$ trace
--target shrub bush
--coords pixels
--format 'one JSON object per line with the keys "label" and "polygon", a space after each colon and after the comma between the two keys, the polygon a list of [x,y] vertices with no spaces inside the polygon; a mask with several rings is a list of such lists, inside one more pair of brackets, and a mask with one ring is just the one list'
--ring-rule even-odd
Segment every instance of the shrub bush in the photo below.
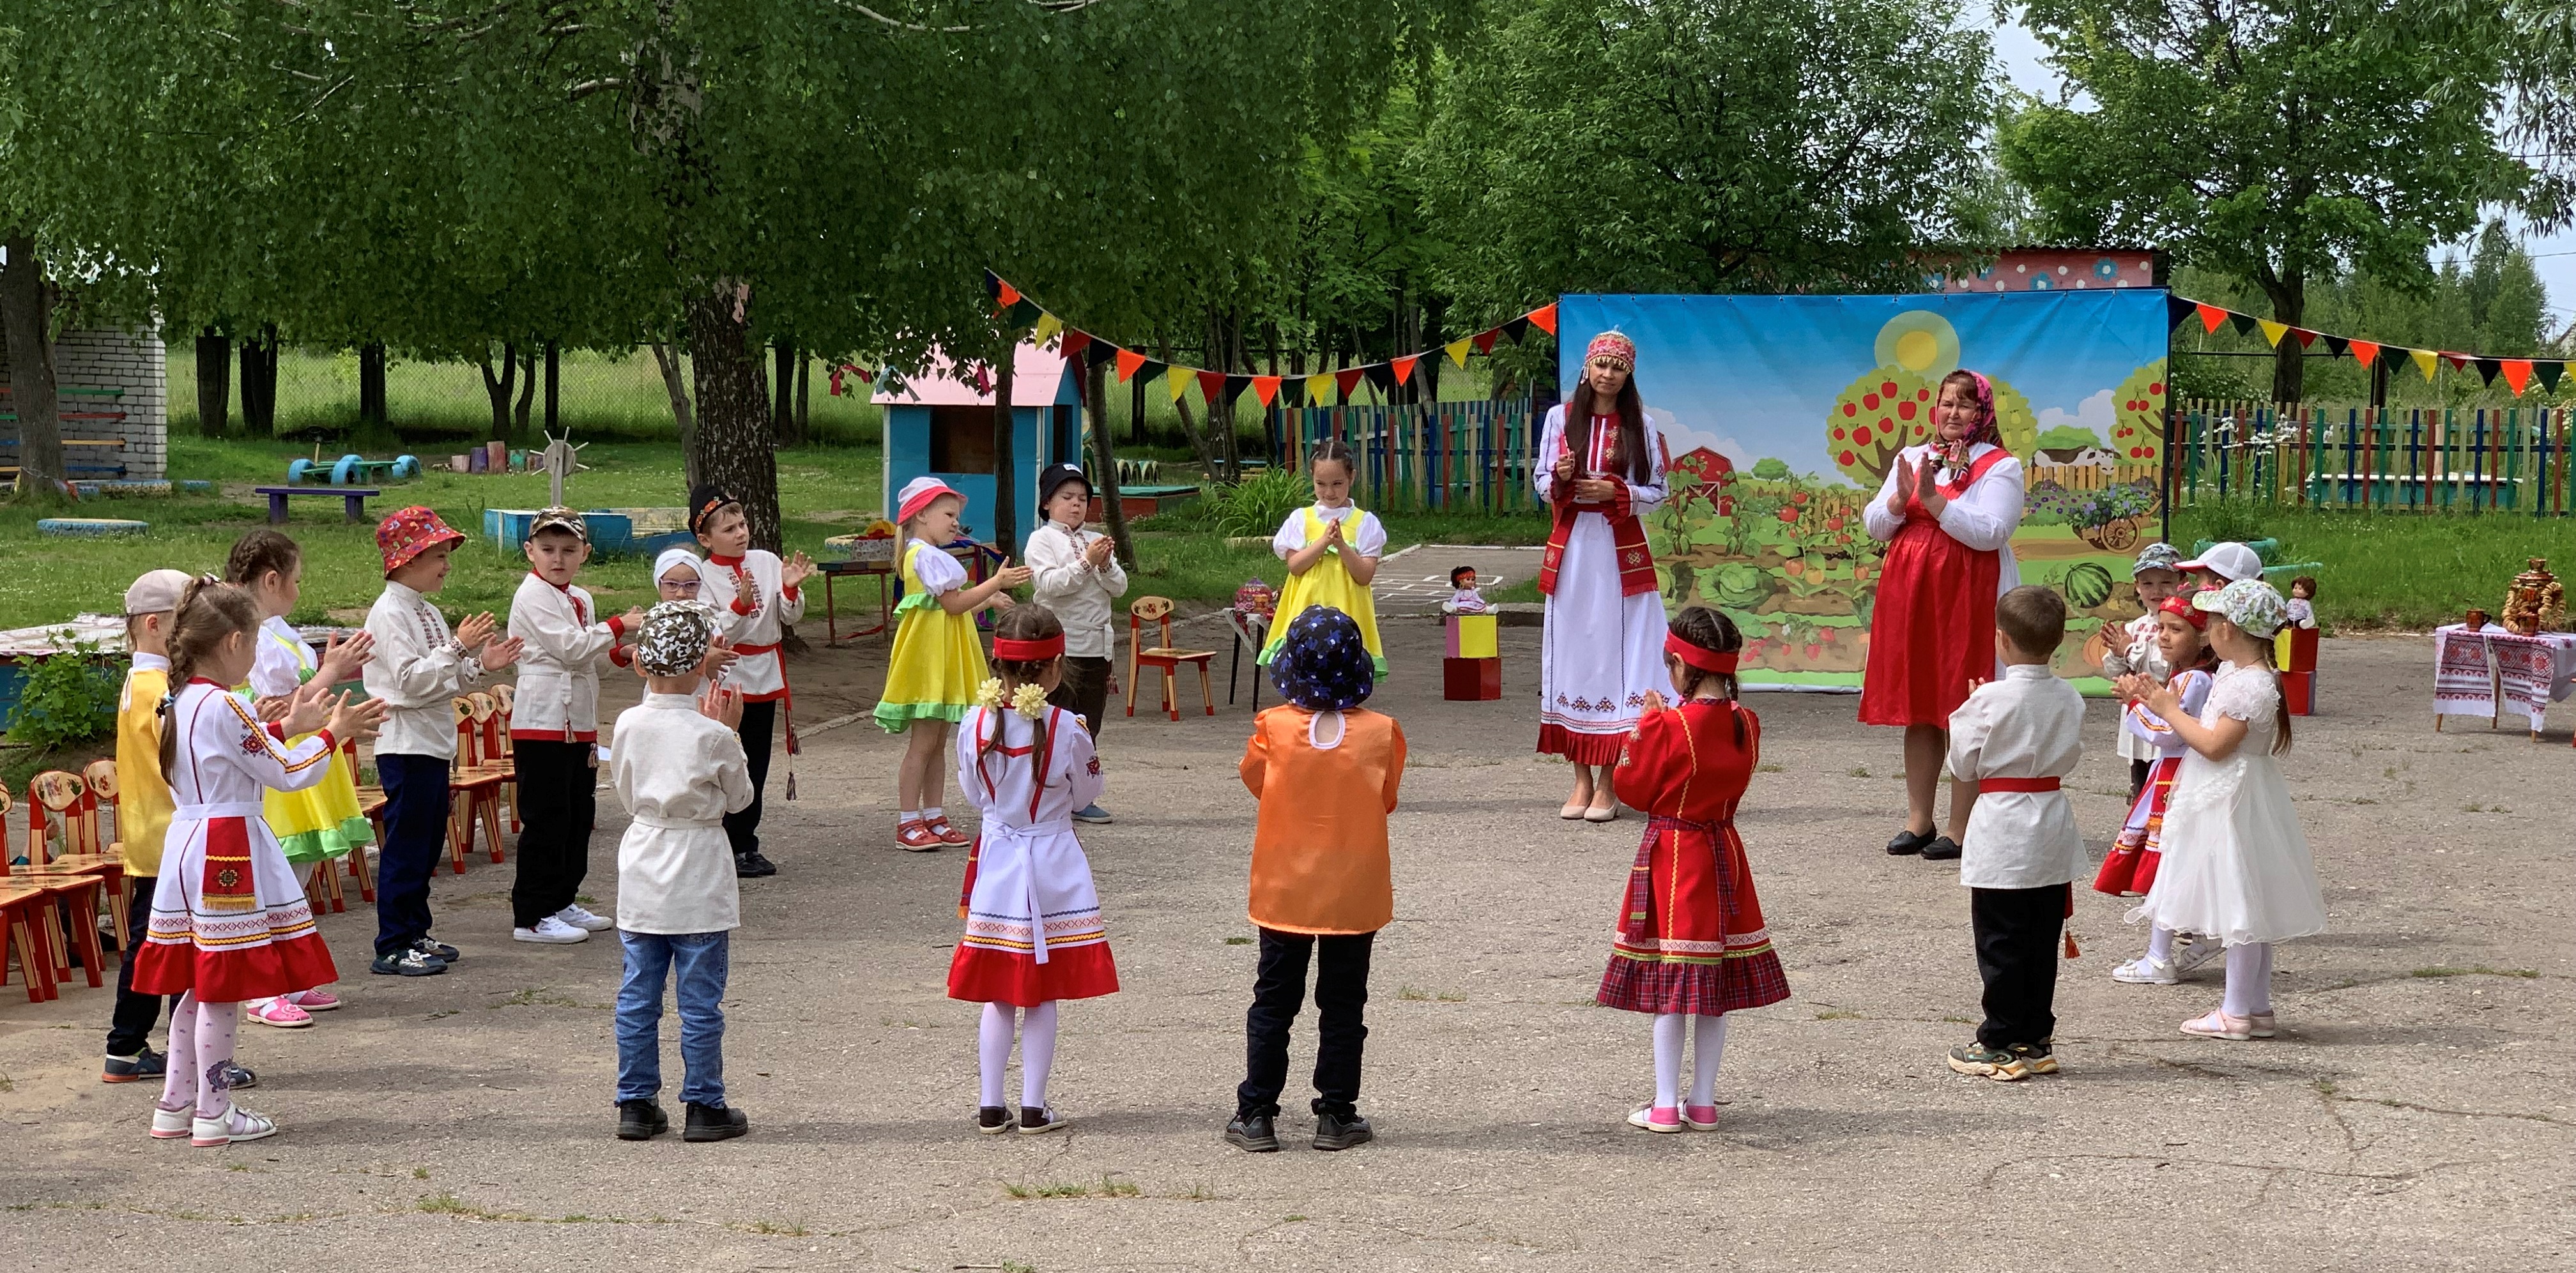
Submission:
{"label": "shrub bush", "polygon": [[52,750],[113,735],[121,687],[117,674],[95,663],[100,649],[92,642],[57,648],[59,652],[30,665],[19,699],[8,720],[8,734],[15,741]]}

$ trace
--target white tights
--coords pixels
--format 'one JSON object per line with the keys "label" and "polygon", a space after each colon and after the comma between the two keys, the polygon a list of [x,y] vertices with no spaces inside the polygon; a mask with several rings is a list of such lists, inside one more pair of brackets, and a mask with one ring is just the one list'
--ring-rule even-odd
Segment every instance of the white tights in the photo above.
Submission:
{"label": "white tights", "polygon": [[1727,1035],[1727,1018],[1723,1015],[1693,1017],[1688,1014],[1656,1014],[1653,1024],[1656,1108],[1670,1108],[1678,1104],[1678,1089],[1686,1022],[1693,1025],[1695,1065],[1688,1103],[1695,1106],[1714,1105],[1713,1090]]}
{"label": "white tights", "polygon": [[2274,966],[2273,949],[2271,943],[2249,943],[2229,946],[2225,952],[2226,982],[2221,1011],[2230,1016],[2243,1017],[2272,1013],[2270,986]]}
{"label": "white tights", "polygon": [[985,1004],[979,1032],[980,1104],[985,1107],[1002,1107],[1005,1071],[1012,1044],[1016,1015],[1022,1059],[1022,1108],[1045,1109],[1045,1093],[1054,1055],[1058,1021],[1057,1002],[1048,1001],[1019,1012],[1000,1003]]}
{"label": "white tights", "polygon": [[169,1047],[162,1109],[175,1111],[194,1103],[197,1117],[216,1118],[224,1115],[231,1104],[226,1073],[234,1055],[239,1006],[235,1003],[203,1004],[189,991],[172,1010],[168,1034]]}

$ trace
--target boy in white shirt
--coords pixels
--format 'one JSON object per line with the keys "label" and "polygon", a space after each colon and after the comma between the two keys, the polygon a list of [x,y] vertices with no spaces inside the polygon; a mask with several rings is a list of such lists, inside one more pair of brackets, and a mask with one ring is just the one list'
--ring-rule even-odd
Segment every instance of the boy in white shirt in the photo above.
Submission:
{"label": "boy in white shirt", "polygon": [[647,696],[616,719],[609,769],[613,787],[633,818],[619,845],[618,921],[624,953],[624,975],[617,1001],[619,1139],[646,1141],[669,1127],[657,1098],[661,1085],[658,1027],[665,979],[675,978],[684,1067],[685,1141],[733,1139],[747,1131],[747,1116],[726,1105],[722,1071],[722,998],[729,973],[729,932],[739,926],[739,886],[723,818],[757,798],[745,751],[735,732],[744,711],[740,690],[725,684],[699,692],[717,629],[716,612],[697,601],[667,601],[656,605],[640,622],[633,663],[646,680]]}
{"label": "boy in white shirt", "polygon": [[644,617],[640,607],[601,622],[589,593],[571,582],[590,554],[586,524],[577,510],[558,507],[540,511],[523,548],[531,566],[512,601],[508,632],[526,645],[510,722],[522,824],[512,898],[514,941],[571,945],[614,924],[576,904],[595,819],[598,661],[612,651],[627,627]]}
{"label": "boy in white shirt", "polygon": [[[1061,464],[1049,467],[1039,478],[1040,506],[1046,520],[1024,543],[1023,563],[1033,572],[1033,600],[1055,612],[1063,627],[1065,640],[1061,681],[1048,701],[1081,717],[1095,741],[1104,723],[1109,677],[1115,642],[1115,600],[1126,592],[1129,582],[1114,554],[1111,537],[1082,529],[1092,495],[1090,483],[1078,465]],[[1072,815],[1078,822],[1109,823],[1111,816],[1095,801]]]}
{"label": "boy in white shirt", "polygon": [[425,506],[410,506],[385,518],[376,531],[387,582],[365,625],[375,648],[363,671],[364,688],[388,707],[374,745],[374,758],[387,800],[377,882],[379,929],[371,972],[382,975],[423,976],[443,973],[460,953],[430,937],[429,880],[444,842],[450,802],[449,778],[457,743],[450,701],[488,674],[515,662],[523,645],[517,638],[497,639],[489,612],[468,617],[453,633],[428,596],[441,590],[450,569],[450,553],[465,539]]}
{"label": "boy in white shirt", "polygon": [[777,866],[760,853],[758,830],[778,713],[793,707],[780,649],[784,628],[801,620],[804,605],[799,586],[814,570],[810,560],[802,551],[783,561],[777,554],[752,547],[748,522],[739,499],[713,484],[701,484],[690,493],[688,514],[691,531],[709,554],[699,569],[701,584],[698,599],[712,608],[737,661],[723,674],[725,682],[741,690],[744,705],[741,732],[756,795],[748,807],[726,816],[725,824],[741,877],[776,875]]}
{"label": "boy in white shirt", "polygon": [[2004,594],[1996,604],[1997,652],[2005,666],[2002,679],[1977,686],[1950,718],[1948,764],[1957,781],[1978,783],[1961,855],[1961,883],[1971,890],[1971,910],[1985,1015],[1974,1042],[1950,1049],[1947,1063],[1956,1072],[2009,1081],[2059,1072],[2053,1053],[2053,1002],[2059,937],[2072,903],[2071,883],[2085,866],[2083,843],[2061,783],[2081,759],[2084,704],[2079,692],[2053,673],[2048,662],[2063,638],[2067,609],[2052,589],[2022,585]]}

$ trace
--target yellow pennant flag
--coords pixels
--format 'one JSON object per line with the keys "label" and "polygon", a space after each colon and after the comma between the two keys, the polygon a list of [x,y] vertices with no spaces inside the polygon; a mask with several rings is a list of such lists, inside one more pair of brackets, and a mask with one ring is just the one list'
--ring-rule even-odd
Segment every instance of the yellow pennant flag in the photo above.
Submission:
{"label": "yellow pennant flag", "polygon": [[2258,324],[2269,345],[2276,347],[2289,331],[2289,325],[2272,320],[2258,319]]}
{"label": "yellow pennant flag", "polygon": [[1190,369],[1175,365],[1167,368],[1165,374],[1168,389],[1172,402],[1178,403],[1194,380],[1194,376]]}
{"label": "yellow pennant flag", "polygon": [[2438,354],[2433,350],[2411,349],[2407,352],[2429,384],[2434,380],[2440,361]]}
{"label": "yellow pennant flag", "polygon": [[1037,346],[1043,348],[1063,327],[1061,319],[1051,313],[1043,312],[1033,328],[1032,342]]}
{"label": "yellow pennant flag", "polygon": [[1467,356],[1472,346],[1472,338],[1462,338],[1444,345],[1444,351],[1458,368],[1463,369],[1466,365]]}
{"label": "yellow pennant flag", "polygon": [[1330,372],[1308,376],[1305,381],[1306,394],[1309,405],[1321,405],[1325,403],[1327,395],[1333,391],[1335,379]]}

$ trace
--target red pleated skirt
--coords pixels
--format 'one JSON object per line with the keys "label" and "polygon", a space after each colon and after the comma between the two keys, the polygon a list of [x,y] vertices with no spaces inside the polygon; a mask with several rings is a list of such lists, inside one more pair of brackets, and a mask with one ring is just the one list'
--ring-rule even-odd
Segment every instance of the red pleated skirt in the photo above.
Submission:
{"label": "red pleated skirt", "polygon": [[960,943],[953,954],[947,993],[950,999],[1031,1007],[1050,1001],[1098,997],[1118,992],[1120,985],[1109,945],[1103,941],[1068,947],[1050,947],[1047,962],[1041,964],[1031,955]]}
{"label": "red pleated skirt", "polygon": [[1904,525],[1886,554],[1872,612],[1869,648],[1857,717],[1862,724],[1894,726],[1944,725],[1967,696],[1969,681],[1992,679],[1995,673],[1995,609],[2001,566],[1999,553],[1969,548],[1926,517],[1916,516]]}

